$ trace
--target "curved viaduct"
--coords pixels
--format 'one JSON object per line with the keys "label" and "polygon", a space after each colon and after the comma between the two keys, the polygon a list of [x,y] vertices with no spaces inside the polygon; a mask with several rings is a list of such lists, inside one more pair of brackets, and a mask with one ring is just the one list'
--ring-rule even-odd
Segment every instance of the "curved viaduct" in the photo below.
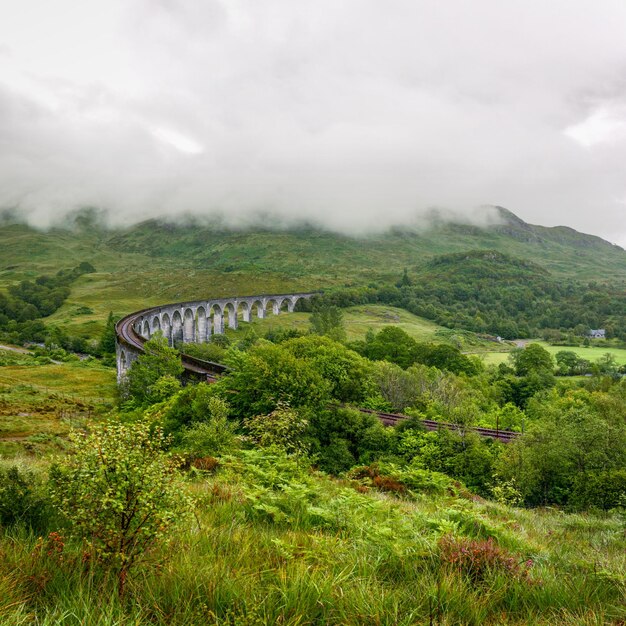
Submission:
{"label": "curved viaduct", "polygon": [[[212,335],[224,334],[225,324],[234,329],[238,327],[240,314],[243,322],[250,322],[253,317],[265,318],[269,309],[275,316],[283,312],[293,312],[296,304],[299,300],[312,298],[317,293],[294,293],[288,294],[232,297],[193,301],[163,305],[138,311],[123,318],[116,324],[116,351],[118,382],[122,380],[134,360],[144,351],[143,344],[155,333],[159,331],[168,339],[169,344],[194,342],[201,343],[209,341]],[[212,363],[182,354],[182,363],[188,376],[212,379],[226,369],[223,365]]]}

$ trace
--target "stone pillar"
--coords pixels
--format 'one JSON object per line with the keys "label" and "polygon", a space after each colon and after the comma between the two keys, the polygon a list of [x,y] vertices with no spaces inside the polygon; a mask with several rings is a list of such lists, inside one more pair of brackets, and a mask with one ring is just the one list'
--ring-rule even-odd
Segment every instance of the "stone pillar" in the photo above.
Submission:
{"label": "stone pillar", "polygon": [[183,311],[182,319],[183,343],[189,343],[195,341],[195,315],[191,309],[187,309]]}
{"label": "stone pillar", "polygon": [[238,325],[238,320],[236,310],[233,306],[233,308],[228,307],[228,324],[229,328],[233,329],[237,329]]}
{"label": "stone pillar", "polygon": [[171,316],[170,312],[164,312],[161,314],[160,325],[164,338],[168,341],[168,345],[172,346],[172,327]]}
{"label": "stone pillar", "polygon": [[219,312],[216,311],[213,316],[213,324],[214,328],[213,329],[214,334],[223,334],[224,330],[223,323],[223,314],[221,311]]}
{"label": "stone pillar", "polygon": [[248,302],[242,309],[242,317],[244,322],[250,322],[251,314],[251,306]]}

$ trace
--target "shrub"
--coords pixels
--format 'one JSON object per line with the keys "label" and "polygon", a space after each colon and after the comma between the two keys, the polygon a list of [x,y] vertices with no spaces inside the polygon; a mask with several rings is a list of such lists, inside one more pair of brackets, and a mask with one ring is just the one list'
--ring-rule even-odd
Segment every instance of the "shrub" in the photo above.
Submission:
{"label": "shrub", "polygon": [[113,568],[117,574],[120,595],[122,595],[128,573],[135,564],[145,558],[156,545],[167,543],[169,529],[189,512],[191,501],[181,489],[177,476],[176,465],[163,450],[165,440],[161,429],[151,430],[147,423],[126,424],[110,422],[96,428],[92,434],[72,433],[73,451],[51,471],[52,494],[55,504],[71,524],[72,532],[87,542],[94,551],[98,562]]}
{"label": "shrub", "polygon": [[438,541],[439,557],[442,566],[454,569],[464,576],[468,577],[473,584],[484,583],[490,575],[499,573],[511,578],[520,579],[528,579],[532,561],[528,560],[522,564],[514,555],[496,544],[492,538],[485,540],[472,540],[465,538],[456,538],[449,534],[444,536]]}
{"label": "shrub", "polygon": [[574,508],[583,509],[593,507],[605,510],[620,507],[626,498],[626,468],[604,471],[590,472],[579,474],[574,482],[570,503]]}
{"label": "shrub", "polygon": [[279,403],[277,408],[269,414],[256,416],[245,420],[244,425],[252,442],[262,447],[275,447],[289,454],[305,455],[308,451],[308,447],[304,441],[304,434],[308,427],[308,421],[297,412],[284,403]]}
{"label": "shrub", "polygon": [[177,444],[185,427],[192,428],[195,424],[215,420],[225,420],[229,413],[229,405],[217,395],[218,391],[217,386],[204,383],[189,385],[170,398],[164,405],[157,407],[155,415],[162,417],[164,430],[167,435],[172,434],[175,438]]}
{"label": "shrub", "polygon": [[219,415],[206,422],[198,422],[194,423],[183,432],[181,438],[181,446],[194,457],[218,456],[229,453],[236,449],[239,445],[239,441],[237,435],[235,434],[236,424],[228,421],[225,416]]}
{"label": "shrub", "polygon": [[414,467],[400,467],[390,463],[376,463],[371,465],[353,468],[349,473],[349,477],[365,480],[370,485],[382,491],[401,493],[412,492],[436,494],[454,493],[455,491],[452,479],[443,474]]}
{"label": "shrub", "polygon": [[[163,400],[164,393],[168,390],[172,393],[176,390],[171,382],[171,378],[177,379],[182,373],[183,369],[178,351],[169,347],[167,339],[158,333],[143,345],[145,352],[135,360],[127,374],[122,391],[122,395],[130,397],[139,406],[147,406]],[[163,378],[170,382],[159,382]]]}
{"label": "shrub", "polygon": [[24,471],[14,465],[6,469],[0,469],[0,525],[7,527],[22,524],[35,530],[44,530],[51,513],[49,501],[33,473]]}

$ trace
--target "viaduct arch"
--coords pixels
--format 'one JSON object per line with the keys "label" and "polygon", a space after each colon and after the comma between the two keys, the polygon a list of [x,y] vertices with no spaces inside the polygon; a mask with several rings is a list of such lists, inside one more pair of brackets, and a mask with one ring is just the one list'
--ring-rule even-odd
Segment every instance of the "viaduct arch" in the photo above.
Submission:
{"label": "viaduct arch", "polygon": [[[239,324],[239,314],[244,322],[250,322],[255,314],[258,318],[265,318],[269,308],[275,316],[283,312],[293,312],[298,301],[302,299],[309,299],[318,293],[313,292],[270,295],[264,295],[210,299],[163,305],[138,311],[123,318],[116,324],[116,354],[118,383],[122,380],[135,359],[144,351],[143,344],[157,332],[161,332],[167,339],[170,345],[193,342],[204,343],[210,340],[212,335],[223,334],[226,327],[236,329]],[[182,353],[181,358],[186,375],[195,378],[213,379],[227,369],[222,365],[201,360]]]}

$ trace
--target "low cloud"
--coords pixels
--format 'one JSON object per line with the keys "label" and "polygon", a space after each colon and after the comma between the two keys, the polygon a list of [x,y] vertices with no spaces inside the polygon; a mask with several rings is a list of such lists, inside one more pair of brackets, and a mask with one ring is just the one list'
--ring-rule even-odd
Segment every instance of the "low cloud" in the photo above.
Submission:
{"label": "low cloud", "polygon": [[289,221],[307,221],[345,232],[362,232],[424,221],[433,208],[474,221],[478,206],[502,204],[530,222],[549,225],[566,224],[625,245],[626,157],[626,5],[575,0],[504,3],[494,0],[455,2],[393,0],[384,4],[368,0],[302,2],[237,0],[112,0],[108,3],[24,0],[4,7],[0,24],[0,207],[17,207],[33,223],[45,227],[81,205],[106,208],[114,223],[130,223],[151,217],[222,214],[231,223],[246,223],[261,213]]}

